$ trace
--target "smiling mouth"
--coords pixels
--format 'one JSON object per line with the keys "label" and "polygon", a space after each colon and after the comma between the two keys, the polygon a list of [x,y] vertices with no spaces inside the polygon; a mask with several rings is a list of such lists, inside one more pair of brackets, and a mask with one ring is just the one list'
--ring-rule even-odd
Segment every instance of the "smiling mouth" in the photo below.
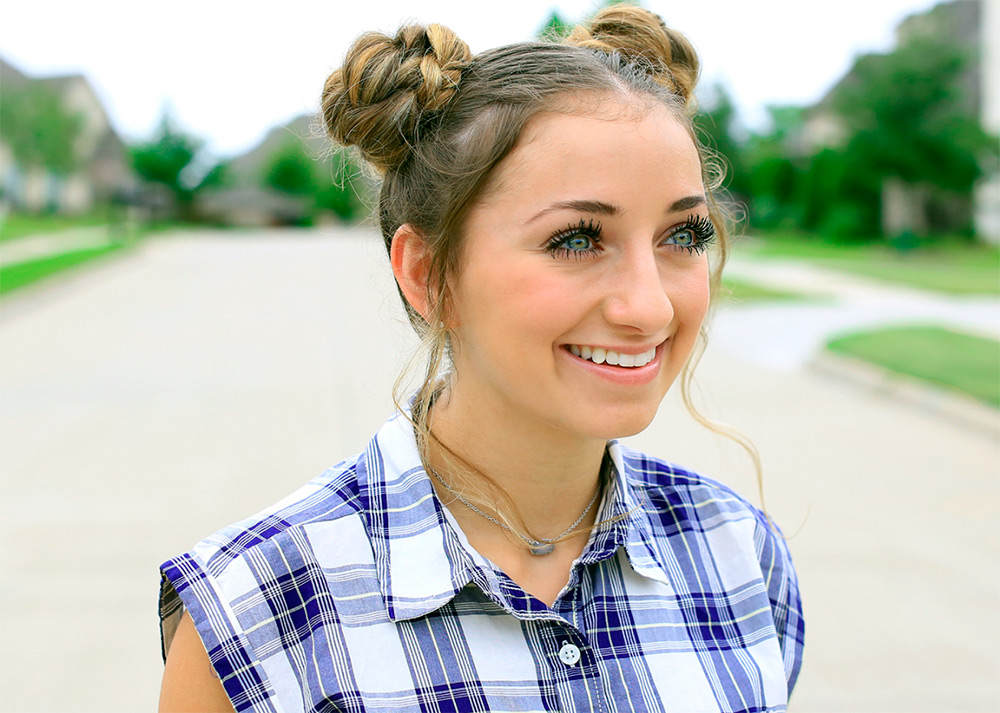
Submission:
{"label": "smiling mouth", "polygon": [[567,345],[566,347],[573,355],[597,364],[606,364],[628,368],[635,368],[645,366],[655,358],[656,346],[645,352],[638,354],[625,354],[603,348],[580,345]]}

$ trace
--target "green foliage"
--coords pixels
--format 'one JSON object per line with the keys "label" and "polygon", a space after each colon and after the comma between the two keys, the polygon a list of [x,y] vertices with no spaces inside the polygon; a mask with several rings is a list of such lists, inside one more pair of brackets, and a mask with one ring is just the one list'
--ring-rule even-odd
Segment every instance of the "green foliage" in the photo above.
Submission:
{"label": "green foliage", "polygon": [[357,166],[351,161],[349,155],[343,151],[338,151],[330,158],[329,173],[320,175],[315,199],[316,207],[330,211],[344,222],[354,221],[360,214],[363,207],[355,183],[359,173]]}
{"label": "green foliage", "polygon": [[81,114],[69,112],[57,91],[36,81],[21,87],[4,87],[0,95],[0,121],[5,142],[9,145],[15,159],[21,166],[42,168],[58,175],[67,175],[77,168],[79,160],[77,143],[85,122]]}
{"label": "green foliage", "polygon": [[795,203],[802,181],[802,171],[788,154],[788,142],[801,125],[804,109],[793,106],[768,106],[771,127],[768,133],[751,135],[744,149],[743,168],[751,222],[755,227],[762,228],[787,227],[801,224],[803,210]]}
{"label": "green foliage", "polygon": [[265,169],[264,180],[264,185],[278,191],[292,195],[300,196],[312,194],[316,191],[317,185],[313,163],[306,153],[300,141],[293,138],[287,141],[272,157]]}
{"label": "green foliage", "polygon": [[832,97],[835,108],[850,133],[847,151],[859,162],[883,175],[896,176],[911,184],[925,183],[945,189],[968,192],[980,174],[979,159],[988,146],[988,139],[980,127],[973,108],[963,93],[963,74],[970,58],[968,51],[956,45],[948,37],[920,36],[910,40],[888,55],[862,57],[855,66],[853,81],[843,83]]}
{"label": "green foliage", "polygon": [[730,95],[723,85],[717,84],[710,88],[708,97],[704,99],[695,120],[696,130],[702,142],[723,160],[726,170],[726,187],[733,193],[743,198],[748,194],[748,174],[745,168],[744,147],[737,139],[738,125],[736,107]]}
{"label": "green foliage", "polygon": [[202,146],[201,141],[180,131],[175,125],[169,114],[165,113],[161,118],[157,131],[152,141],[132,147],[130,152],[134,168],[141,177],[148,181],[165,185],[174,193],[190,191],[190,187],[183,183],[181,176]]}
{"label": "green foliage", "polygon": [[225,160],[214,165],[205,175],[198,185],[198,190],[213,188],[220,188],[232,184],[231,167]]}
{"label": "green foliage", "polygon": [[181,218],[190,218],[195,195],[200,191],[211,186],[222,185],[226,179],[226,166],[222,164],[215,166],[195,179],[198,166],[196,162],[205,143],[200,139],[185,133],[178,128],[168,112],[164,112],[152,140],[128,148],[133,167],[144,180],[165,186],[173,197]]}
{"label": "green foliage", "polygon": [[[881,203],[884,181],[892,178],[922,190],[933,228],[934,206],[957,202],[966,204],[992,144],[978,122],[973,102],[964,93],[971,53],[956,44],[944,25],[934,32],[913,35],[889,54],[863,56],[830,96],[829,103],[845,130],[846,140],[836,149],[826,149],[814,156],[802,179],[802,227],[817,229],[836,238],[881,231]],[[953,211],[939,210],[939,227],[960,229]],[[906,241],[896,240],[897,246],[905,246]]]}
{"label": "green foliage", "polygon": [[569,35],[573,26],[561,16],[557,10],[553,10],[546,21],[536,34],[539,39],[547,41],[557,42],[563,39]]}
{"label": "green foliage", "polygon": [[290,195],[309,199],[311,213],[329,211],[345,222],[350,222],[360,214],[362,207],[354,181],[360,173],[345,151],[338,151],[331,155],[328,161],[316,160],[309,155],[305,146],[300,140],[294,138],[289,140],[274,153],[266,165],[261,180],[264,187]]}
{"label": "green foliage", "polygon": [[[887,54],[860,57],[851,70],[819,106],[808,110],[795,107],[770,107],[772,128],[765,134],[751,136],[744,153],[751,222],[756,228],[777,229],[799,228],[840,243],[876,238],[902,250],[918,245],[917,235],[881,236],[883,187],[892,180],[911,194],[915,209],[924,211],[929,231],[968,232],[972,187],[992,156],[996,161],[996,143],[980,127],[974,100],[965,90],[975,84],[975,74],[970,68],[976,49],[958,45],[955,13],[942,4],[920,23],[912,23],[901,44]],[[810,155],[803,154],[803,127],[810,118],[839,125],[844,137],[835,145],[814,149]]]}
{"label": "green foliage", "polygon": [[131,147],[129,152],[134,169],[146,181],[163,185],[169,190],[182,214],[189,214],[194,195],[194,188],[183,180],[182,175],[192,162],[203,144],[200,140],[184,133],[176,127],[170,115],[165,112],[162,116],[156,133],[151,141]]}

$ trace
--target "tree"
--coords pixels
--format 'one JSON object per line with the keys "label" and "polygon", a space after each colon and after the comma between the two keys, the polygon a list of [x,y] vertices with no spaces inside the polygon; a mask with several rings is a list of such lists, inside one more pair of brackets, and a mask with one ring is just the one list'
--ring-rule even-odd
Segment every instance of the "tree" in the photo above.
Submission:
{"label": "tree", "polygon": [[315,199],[317,208],[328,210],[345,222],[350,222],[357,218],[363,209],[362,201],[359,195],[359,184],[357,180],[360,172],[346,151],[340,150],[333,154],[326,170],[322,168],[325,164],[320,164],[320,172]]}
{"label": "tree", "polygon": [[572,25],[563,18],[556,9],[552,11],[546,21],[536,34],[539,39],[547,41],[557,42],[563,39],[569,35],[572,29]]}
{"label": "tree", "polygon": [[[197,191],[206,186],[205,179],[213,173],[208,172],[198,180],[194,180],[189,169],[204,144],[201,140],[179,130],[168,112],[164,112],[152,141],[130,147],[129,151],[134,169],[144,180],[165,186],[174,198],[176,209],[183,219],[191,218],[194,198]],[[212,179],[221,178],[222,168]]]}
{"label": "tree", "polygon": [[284,193],[297,196],[310,195],[315,193],[317,186],[313,162],[306,153],[302,144],[298,139],[290,138],[273,155],[265,168],[264,177],[264,185]]}
{"label": "tree", "polygon": [[868,232],[878,232],[881,195],[886,180],[895,180],[939,197],[949,195],[969,203],[973,185],[981,173],[985,155],[990,151],[991,141],[979,124],[974,105],[965,92],[968,65],[973,58],[970,51],[956,44],[944,23],[929,23],[930,31],[910,36],[889,54],[860,57],[852,71],[831,96],[831,104],[849,135],[842,151],[850,165],[844,169],[857,180],[840,183],[837,196],[850,191],[851,203],[865,222],[876,216]]}
{"label": "tree", "polygon": [[743,159],[750,220],[754,226],[762,228],[789,227],[801,224],[802,210],[798,200],[803,178],[803,170],[789,155],[789,143],[802,124],[804,111],[800,106],[767,106],[770,120],[767,132],[751,134],[746,145]]}
{"label": "tree", "polygon": [[68,110],[59,94],[50,87],[34,82],[21,87],[4,87],[0,95],[0,122],[5,140],[8,144],[17,163],[24,167],[42,168],[58,175],[67,175],[77,168],[79,160],[77,143],[84,125],[83,116]]}
{"label": "tree", "polygon": [[748,176],[744,157],[745,147],[735,136],[739,132],[736,108],[731,96],[723,85],[717,84],[711,87],[695,118],[695,128],[702,142],[710,149],[723,159],[726,169],[725,185],[730,191],[743,199],[748,196]]}
{"label": "tree", "polygon": [[329,211],[345,222],[355,219],[362,209],[362,205],[355,182],[359,172],[346,151],[336,151],[326,160],[317,160],[310,156],[305,145],[299,139],[291,138],[272,154],[261,176],[262,186],[293,196],[301,197],[307,200],[311,211]]}

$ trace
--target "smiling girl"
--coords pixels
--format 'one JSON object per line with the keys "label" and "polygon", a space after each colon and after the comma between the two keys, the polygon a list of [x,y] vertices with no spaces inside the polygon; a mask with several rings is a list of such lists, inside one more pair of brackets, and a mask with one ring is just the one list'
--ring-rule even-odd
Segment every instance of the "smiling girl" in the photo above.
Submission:
{"label": "smiling girl", "polygon": [[372,32],[359,38],[323,90],[322,111],[327,132],[338,143],[355,147],[383,175],[377,216],[404,305],[429,354],[423,384],[359,455],[332,468],[278,505],[220,532],[162,566],[161,617],[166,664],[160,710],[319,711],[784,711],[801,664],[803,627],[797,583],[785,542],[763,514],[719,483],[618,444],[650,424],[665,394],[690,363],[727,252],[726,234],[711,191],[714,185],[690,121],[698,58],[687,41],[648,11],[616,4],[560,44],[520,43],[475,55],[446,27],[405,26],[393,38]]}

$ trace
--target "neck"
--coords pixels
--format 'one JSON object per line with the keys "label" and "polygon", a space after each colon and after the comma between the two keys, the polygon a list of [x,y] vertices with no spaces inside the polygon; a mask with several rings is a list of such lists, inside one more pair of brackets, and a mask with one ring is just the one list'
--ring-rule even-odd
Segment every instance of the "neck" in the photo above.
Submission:
{"label": "neck", "polygon": [[[506,413],[493,402],[488,409],[473,399],[464,399],[458,389],[434,406],[431,423],[434,438],[471,466],[494,480],[511,499],[528,530],[537,537],[550,538],[560,534],[578,518],[593,496],[598,485],[606,441],[581,437],[517,415]],[[449,461],[432,439],[430,446],[431,464],[448,480]],[[460,518],[476,529],[496,528],[470,511]],[[580,526],[592,525],[597,509],[596,504]]]}

